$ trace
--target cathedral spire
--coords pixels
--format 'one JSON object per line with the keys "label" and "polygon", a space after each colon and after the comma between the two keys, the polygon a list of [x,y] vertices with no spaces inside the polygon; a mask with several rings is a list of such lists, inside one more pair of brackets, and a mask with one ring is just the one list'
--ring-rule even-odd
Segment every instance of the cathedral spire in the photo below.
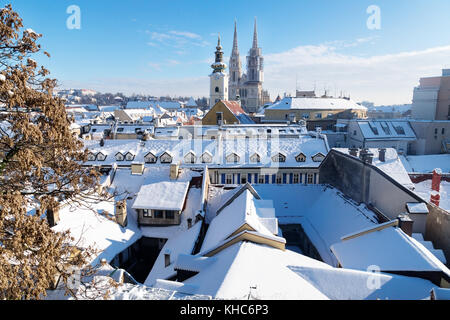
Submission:
{"label": "cathedral spire", "polygon": [[257,25],[257,21],[255,16],[254,32],[253,41],[253,48],[258,48],[258,42]]}
{"label": "cathedral spire", "polygon": [[238,46],[237,29],[237,22],[235,19],[235,23],[234,36],[233,45],[232,54],[238,55],[239,53]]}

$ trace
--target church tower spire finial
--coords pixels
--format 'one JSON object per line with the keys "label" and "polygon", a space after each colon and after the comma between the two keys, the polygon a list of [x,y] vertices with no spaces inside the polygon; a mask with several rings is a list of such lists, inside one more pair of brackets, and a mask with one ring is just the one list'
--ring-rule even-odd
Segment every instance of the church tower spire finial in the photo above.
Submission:
{"label": "church tower spire finial", "polygon": [[238,54],[239,53],[238,46],[237,28],[237,21],[235,20],[234,37],[233,41],[233,45],[232,54],[236,54],[236,53]]}
{"label": "church tower spire finial", "polygon": [[257,20],[255,16],[254,32],[253,41],[253,48],[257,48],[258,46],[258,42],[257,25]]}

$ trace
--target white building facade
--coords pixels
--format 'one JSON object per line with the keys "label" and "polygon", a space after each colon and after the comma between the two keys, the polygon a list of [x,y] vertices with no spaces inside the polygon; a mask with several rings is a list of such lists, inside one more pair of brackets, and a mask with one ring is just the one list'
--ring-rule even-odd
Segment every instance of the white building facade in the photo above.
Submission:
{"label": "white building facade", "polygon": [[221,100],[226,101],[228,97],[228,75],[224,72],[227,66],[223,61],[223,54],[222,47],[220,41],[220,37],[219,35],[218,43],[215,54],[215,63],[211,67],[213,68],[213,72],[210,76],[210,101],[209,105],[211,109],[215,104]]}

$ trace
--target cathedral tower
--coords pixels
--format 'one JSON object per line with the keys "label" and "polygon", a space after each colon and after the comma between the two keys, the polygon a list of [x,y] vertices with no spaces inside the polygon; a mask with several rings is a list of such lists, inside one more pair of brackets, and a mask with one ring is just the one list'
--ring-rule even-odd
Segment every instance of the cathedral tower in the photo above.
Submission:
{"label": "cathedral tower", "polygon": [[242,75],[242,66],[238,47],[237,30],[237,22],[235,21],[234,37],[232,53],[230,58],[229,67],[229,101],[235,100],[239,94],[239,86]]}
{"label": "cathedral tower", "polygon": [[252,47],[249,51],[247,58],[247,81],[252,82],[258,82],[262,83],[264,80],[264,74],[263,69],[264,63],[264,59],[262,55],[262,49],[258,47],[258,43],[257,22],[255,17],[254,33],[253,38],[253,43]]}
{"label": "cathedral tower", "polygon": [[228,100],[228,75],[224,72],[227,66],[223,61],[223,54],[222,47],[220,41],[220,36],[219,34],[218,43],[216,48],[215,57],[215,63],[210,66],[213,68],[213,72],[210,76],[210,108],[212,108],[215,104],[221,100],[225,101]]}

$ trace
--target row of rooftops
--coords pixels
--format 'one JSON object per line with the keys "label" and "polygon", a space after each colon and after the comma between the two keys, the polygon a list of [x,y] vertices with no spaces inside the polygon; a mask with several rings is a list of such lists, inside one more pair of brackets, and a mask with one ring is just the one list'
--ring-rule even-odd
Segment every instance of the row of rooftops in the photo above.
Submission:
{"label": "row of rooftops", "polygon": [[[185,290],[191,294],[204,294],[221,299],[238,299],[251,296],[260,299],[426,299],[437,285],[423,278],[424,274],[435,273],[448,280],[450,272],[440,259],[446,260],[441,254],[439,260],[434,254],[440,253],[420,240],[418,236],[410,237],[399,228],[396,220],[383,224],[378,224],[373,213],[352,203],[333,188],[321,186],[253,186],[247,185],[221,193],[212,193],[214,197],[222,198],[215,207],[217,212],[210,224],[199,253],[195,254],[177,250],[175,246],[191,235],[180,234],[176,242],[167,243],[158,257],[169,256],[170,265],[156,264],[144,284],[156,287],[172,285]],[[278,227],[279,223],[294,222],[301,224],[306,234],[319,251],[325,263],[286,249],[286,241]],[[293,205],[292,200],[297,204],[285,218],[283,210],[279,210],[279,201],[283,207]],[[176,272],[185,272],[178,275],[178,282],[165,280],[160,276],[172,277]],[[376,287],[366,286],[369,279],[376,280],[380,285]],[[313,204],[302,210],[298,206],[305,201]]]}
{"label": "row of rooftops", "polygon": [[158,159],[163,163],[203,164],[241,166],[260,166],[271,165],[303,167],[318,167],[328,152],[328,147],[325,139],[308,136],[303,136],[299,138],[269,139],[260,139],[206,140],[202,139],[182,140],[152,140],[139,142],[135,140],[104,140],[103,146],[97,141],[84,141],[85,145],[90,152],[88,161],[88,165],[110,165],[121,162],[157,163]]}

